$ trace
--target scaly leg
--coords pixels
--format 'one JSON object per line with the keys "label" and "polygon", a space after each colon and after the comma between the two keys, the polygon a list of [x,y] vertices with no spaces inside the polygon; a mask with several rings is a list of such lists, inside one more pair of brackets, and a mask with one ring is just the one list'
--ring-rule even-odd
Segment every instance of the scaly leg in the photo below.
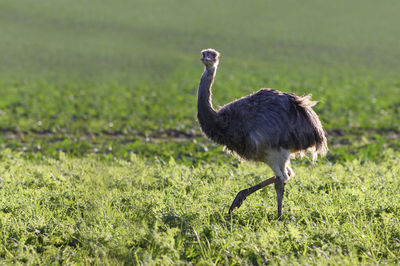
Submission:
{"label": "scaly leg", "polygon": [[275,182],[276,184],[276,180],[279,179],[274,176],[256,185],[246,189],[239,191],[229,209],[229,214],[237,207],[238,209],[246,198],[246,197],[262,188]]}
{"label": "scaly leg", "polygon": [[277,204],[278,218],[281,219],[282,208],[282,204],[283,200],[285,183],[281,178],[277,177],[275,180],[275,188],[277,196]]}

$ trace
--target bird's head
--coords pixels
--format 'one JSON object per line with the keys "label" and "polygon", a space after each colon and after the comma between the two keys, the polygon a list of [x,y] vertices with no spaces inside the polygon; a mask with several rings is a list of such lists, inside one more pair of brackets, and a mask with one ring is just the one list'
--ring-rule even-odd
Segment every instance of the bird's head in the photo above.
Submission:
{"label": "bird's head", "polygon": [[219,61],[219,57],[220,53],[218,51],[209,48],[209,49],[202,50],[201,52],[203,56],[201,59],[202,63],[207,67],[205,68],[214,67],[212,66],[216,67],[218,65]]}

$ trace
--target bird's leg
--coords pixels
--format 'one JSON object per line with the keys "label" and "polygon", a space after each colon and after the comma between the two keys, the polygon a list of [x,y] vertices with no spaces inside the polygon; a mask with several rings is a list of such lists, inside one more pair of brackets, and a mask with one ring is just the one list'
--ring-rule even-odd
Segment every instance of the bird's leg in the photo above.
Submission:
{"label": "bird's leg", "polygon": [[246,189],[244,189],[239,192],[238,193],[235,198],[229,209],[229,214],[237,207],[238,209],[246,198],[246,197],[264,187],[271,184],[275,181],[276,183],[276,179],[280,179],[274,176],[256,185]]}
{"label": "bird's leg", "polygon": [[285,183],[280,177],[277,177],[275,180],[275,188],[277,196],[277,202],[278,218],[281,219],[282,208],[282,204],[283,200]]}

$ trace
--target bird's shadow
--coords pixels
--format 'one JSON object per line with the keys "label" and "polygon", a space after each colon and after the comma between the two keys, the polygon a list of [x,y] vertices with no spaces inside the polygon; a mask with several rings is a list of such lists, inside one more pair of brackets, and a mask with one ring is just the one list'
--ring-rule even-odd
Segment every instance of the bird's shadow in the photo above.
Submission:
{"label": "bird's shadow", "polygon": [[227,211],[224,215],[224,219],[228,219],[235,223],[242,225],[245,225],[249,223],[249,220],[259,220],[264,219],[270,221],[285,221],[287,216],[283,215],[279,218],[276,214],[276,211],[274,211],[268,210],[262,207],[260,207],[260,209],[253,208],[250,210],[236,210],[229,214]]}
{"label": "bird's shadow", "polygon": [[201,237],[205,237],[209,240],[212,240],[217,227],[229,231],[240,230],[244,227],[255,231],[264,226],[259,222],[262,220],[266,220],[274,224],[279,224],[291,219],[283,215],[281,219],[277,218],[276,211],[271,208],[265,208],[265,206],[259,206],[248,209],[244,208],[236,209],[230,214],[228,213],[229,207],[224,205],[210,211],[206,217],[200,218],[197,212],[182,212],[175,210],[169,210],[163,213],[161,217],[164,226],[171,228],[177,228],[180,235],[193,240],[196,241],[197,235]]}

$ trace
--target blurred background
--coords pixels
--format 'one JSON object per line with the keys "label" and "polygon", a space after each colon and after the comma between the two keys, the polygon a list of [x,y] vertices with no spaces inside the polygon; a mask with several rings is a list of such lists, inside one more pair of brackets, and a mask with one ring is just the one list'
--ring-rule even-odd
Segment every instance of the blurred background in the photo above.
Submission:
{"label": "blurred background", "polygon": [[187,67],[198,62],[200,49],[214,47],[223,53],[223,66],[237,63],[255,69],[261,66],[247,66],[249,64],[278,62],[289,66],[310,68],[310,64],[321,67],[354,68],[398,73],[400,66],[400,19],[398,15],[400,8],[398,1],[385,1],[378,4],[374,1],[338,1],[332,2],[308,1],[226,1],[189,1],[169,0],[125,1],[43,0],[39,1],[25,0],[18,1],[4,0],[0,3],[1,62],[0,66],[1,74],[24,76],[28,74],[46,77],[55,75],[100,80],[114,75],[132,79],[139,78],[143,75],[161,76],[183,66]]}

